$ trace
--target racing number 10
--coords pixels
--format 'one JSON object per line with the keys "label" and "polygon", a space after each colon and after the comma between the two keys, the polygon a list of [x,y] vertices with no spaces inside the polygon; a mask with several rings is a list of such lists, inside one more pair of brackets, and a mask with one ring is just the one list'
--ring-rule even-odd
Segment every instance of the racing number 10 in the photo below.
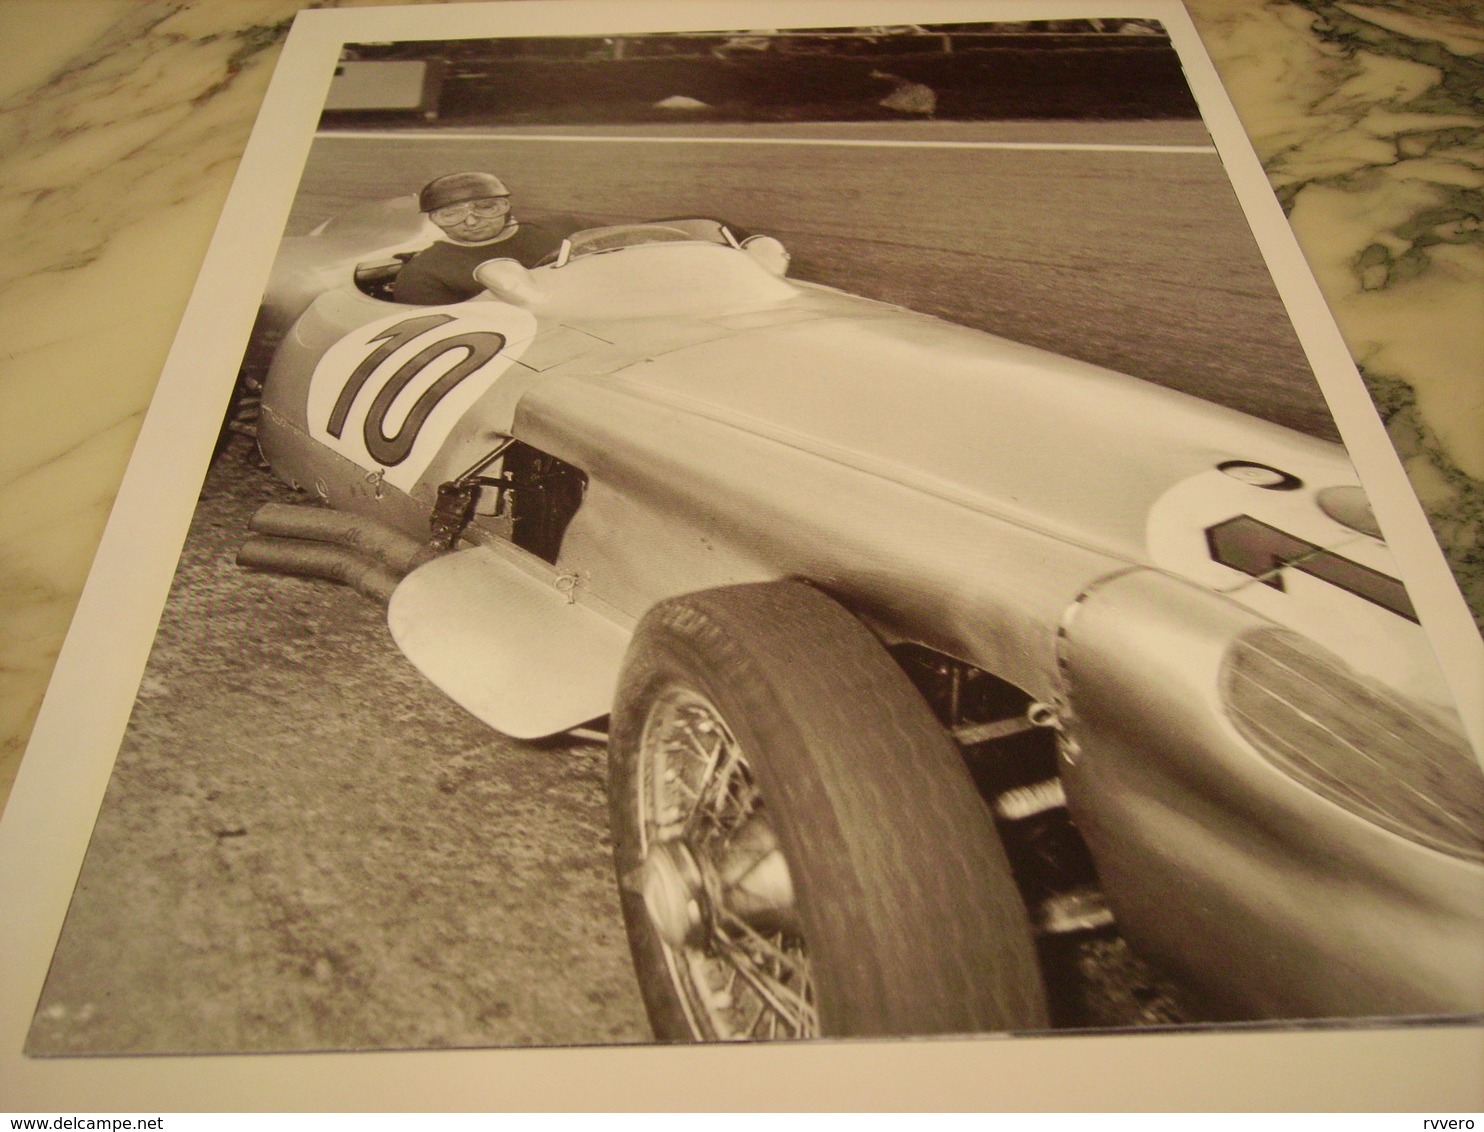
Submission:
{"label": "racing number 10", "polygon": [[[372,459],[389,468],[398,465],[410,454],[418,433],[439,402],[462,381],[497,355],[507,342],[504,335],[491,331],[471,331],[434,341],[400,366],[376,394],[367,412],[363,429],[364,442]],[[340,440],[352,405],[376,369],[402,345],[455,319],[451,314],[433,314],[402,320],[369,340],[382,343],[356,367],[336,401],[326,426],[329,434]],[[388,437],[385,430],[386,416],[396,398],[431,363],[456,348],[468,351],[465,357],[430,385],[417,399],[396,434]]]}

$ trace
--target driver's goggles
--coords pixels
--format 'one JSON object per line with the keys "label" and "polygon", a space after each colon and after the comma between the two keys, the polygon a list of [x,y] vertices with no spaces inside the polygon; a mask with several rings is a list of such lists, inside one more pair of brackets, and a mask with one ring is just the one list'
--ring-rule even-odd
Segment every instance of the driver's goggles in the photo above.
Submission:
{"label": "driver's goggles", "polygon": [[434,222],[441,225],[452,225],[462,222],[472,215],[485,218],[497,216],[509,210],[510,204],[509,199],[500,196],[444,206],[428,213]]}

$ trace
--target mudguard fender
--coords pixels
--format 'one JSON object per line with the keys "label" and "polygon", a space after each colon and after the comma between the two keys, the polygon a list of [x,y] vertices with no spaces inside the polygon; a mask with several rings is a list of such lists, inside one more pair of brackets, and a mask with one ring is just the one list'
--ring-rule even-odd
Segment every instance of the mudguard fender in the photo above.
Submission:
{"label": "mudguard fender", "polygon": [[534,569],[494,548],[481,546],[453,552],[415,569],[398,585],[389,602],[388,621],[392,636],[405,655],[431,681],[473,715],[504,734],[524,740],[554,735],[609,713],[630,629],[580,592],[580,578]]}

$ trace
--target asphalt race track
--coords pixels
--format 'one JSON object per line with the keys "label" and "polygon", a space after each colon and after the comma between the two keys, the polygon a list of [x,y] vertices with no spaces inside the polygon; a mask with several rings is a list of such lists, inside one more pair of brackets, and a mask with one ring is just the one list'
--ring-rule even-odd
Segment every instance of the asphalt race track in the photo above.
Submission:
{"label": "asphalt race track", "polygon": [[[245,572],[231,562],[249,515],[261,501],[294,498],[234,443],[212,469],[29,1041],[32,1054],[196,1052],[638,1042],[649,1037],[628,964],[609,862],[601,746],[581,742],[513,743],[477,724],[420,677],[392,646],[379,608],[332,584]],[[700,213],[780,237],[793,253],[794,274],[1115,368],[1326,436],[1332,426],[1214,156],[1199,125],[1177,123],[960,125],[917,123],[837,128],[823,146],[818,126],[749,130],[747,141],[701,142],[681,130],[611,129],[606,140],[437,134],[409,137],[324,136],[317,141],[287,230],[298,235],[351,204],[414,191],[430,176],[460,168],[493,168],[512,186],[522,216],[575,212],[603,223]],[[1091,941],[1069,960],[1082,978],[1080,1024],[1120,1027],[1191,1020],[1116,939]],[[983,148],[981,141],[1051,148]]]}
{"label": "asphalt race track", "polygon": [[[1125,372],[1314,434],[1337,439],[1330,417],[1202,125],[1165,123],[928,123],[778,127],[704,131],[727,142],[686,140],[700,128],[615,128],[591,134],[525,131],[380,137],[324,134],[314,146],[287,232],[297,235],[353,204],[413,192],[439,173],[473,167],[496,171],[510,187],[520,215],[571,214],[611,224],[684,215],[713,216],[781,239],[793,254],[792,274]],[[1054,146],[1048,149],[972,148],[976,143]]]}

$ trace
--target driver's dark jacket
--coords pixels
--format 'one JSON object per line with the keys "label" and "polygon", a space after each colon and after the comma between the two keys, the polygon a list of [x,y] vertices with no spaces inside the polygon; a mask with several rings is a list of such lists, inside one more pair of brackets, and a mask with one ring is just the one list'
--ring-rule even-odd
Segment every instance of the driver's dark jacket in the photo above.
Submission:
{"label": "driver's dark jacket", "polygon": [[548,226],[521,221],[514,235],[503,240],[477,245],[460,245],[441,240],[414,256],[400,271],[393,285],[392,297],[395,302],[422,305],[439,305],[464,301],[480,293],[483,288],[474,278],[473,270],[479,264],[492,259],[510,258],[530,269],[558,250],[564,237],[580,225],[574,223],[571,228],[561,222]]}

